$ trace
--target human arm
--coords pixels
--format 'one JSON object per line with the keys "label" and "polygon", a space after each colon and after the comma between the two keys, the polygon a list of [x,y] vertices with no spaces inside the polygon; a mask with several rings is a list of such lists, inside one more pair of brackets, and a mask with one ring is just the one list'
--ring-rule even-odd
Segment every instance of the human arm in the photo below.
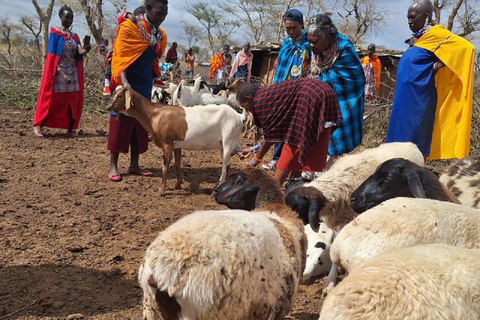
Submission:
{"label": "human arm", "polygon": [[120,78],[124,87],[127,88],[131,89],[131,86],[128,81],[126,75],[126,71],[122,71],[120,74]]}
{"label": "human arm", "polygon": [[272,142],[263,141],[261,144],[259,151],[256,153],[255,154],[253,158],[247,164],[248,167],[255,167],[260,164],[264,156],[268,151],[270,148],[274,143]]}
{"label": "human arm", "polygon": [[91,49],[91,45],[87,45],[83,46],[81,44],[77,44],[77,46],[78,54],[83,55],[87,54]]}
{"label": "human arm", "polygon": [[249,61],[247,65],[247,71],[248,69],[247,78],[247,83],[250,83],[251,75],[251,70],[253,62],[253,54],[252,57]]}

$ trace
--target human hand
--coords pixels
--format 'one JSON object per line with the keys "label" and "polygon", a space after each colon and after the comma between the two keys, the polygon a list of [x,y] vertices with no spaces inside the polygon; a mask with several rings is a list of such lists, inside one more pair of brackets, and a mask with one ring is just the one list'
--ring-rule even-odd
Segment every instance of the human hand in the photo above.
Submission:
{"label": "human hand", "polygon": [[249,147],[244,149],[240,152],[236,154],[241,158],[239,159],[243,160],[250,157],[251,155],[251,147]]}
{"label": "human hand", "polygon": [[84,45],[83,48],[87,51],[85,52],[89,52],[91,50],[92,46],[90,45]]}

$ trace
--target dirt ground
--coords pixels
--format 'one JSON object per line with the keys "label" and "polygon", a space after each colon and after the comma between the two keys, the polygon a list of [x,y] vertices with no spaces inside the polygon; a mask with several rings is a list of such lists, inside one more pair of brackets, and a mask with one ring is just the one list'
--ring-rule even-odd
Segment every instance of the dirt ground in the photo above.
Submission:
{"label": "dirt ground", "polygon": [[[109,154],[106,149],[108,125],[108,115],[84,114],[79,128],[81,135],[76,139],[67,138],[63,130],[46,129],[46,139],[34,137],[32,130],[33,111],[12,107],[0,107],[0,247],[0,319],[139,319],[141,314],[141,291],[137,283],[137,270],[146,248],[154,239],[158,233],[184,215],[200,209],[226,209],[215,203],[211,194],[220,174],[221,168],[219,152],[201,151],[194,152],[184,151],[183,162],[184,183],[181,190],[174,190],[175,177],[172,167],[169,173],[166,195],[162,197],[156,194],[161,179],[160,164],[163,152],[151,142],[149,151],[141,156],[141,165],[154,173],[154,177],[141,177],[127,174],[129,157],[121,155],[119,163],[123,181],[118,183],[110,182],[107,177]],[[321,292],[324,279],[320,278],[301,285],[292,310],[287,319],[304,320],[318,319],[322,301]],[[232,161],[232,169],[242,169],[244,165],[236,156]]]}

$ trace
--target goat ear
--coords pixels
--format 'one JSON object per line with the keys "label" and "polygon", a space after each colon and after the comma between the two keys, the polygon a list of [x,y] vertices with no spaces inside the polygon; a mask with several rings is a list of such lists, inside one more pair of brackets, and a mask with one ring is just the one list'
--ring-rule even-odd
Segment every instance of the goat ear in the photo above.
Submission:
{"label": "goat ear", "polygon": [[131,106],[132,101],[131,97],[131,93],[130,90],[127,89],[125,92],[125,109],[128,110]]}
{"label": "goat ear", "polygon": [[319,231],[320,223],[319,210],[320,212],[320,203],[319,199],[310,199],[309,206],[309,210],[308,215],[309,219],[309,223],[313,231],[317,232]]}
{"label": "goat ear", "polygon": [[417,172],[412,172],[408,174],[407,175],[407,180],[409,188],[415,198],[427,198],[427,196],[420,178]]}
{"label": "goat ear", "polygon": [[177,99],[180,99],[181,97],[182,82],[181,84],[180,82],[177,92]]}

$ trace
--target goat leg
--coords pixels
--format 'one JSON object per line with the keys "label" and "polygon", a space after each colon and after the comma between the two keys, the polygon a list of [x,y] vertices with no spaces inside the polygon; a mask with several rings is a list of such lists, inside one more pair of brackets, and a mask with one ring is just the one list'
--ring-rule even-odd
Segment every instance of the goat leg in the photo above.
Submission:
{"label": "goat leg", "polygon": [[180,148],[175,148],[174,151],[175,161],[176,171],[177,181],[175,187],[175,189],[181,189],[182,178],[181,165],[181,159],[182,153]]}

